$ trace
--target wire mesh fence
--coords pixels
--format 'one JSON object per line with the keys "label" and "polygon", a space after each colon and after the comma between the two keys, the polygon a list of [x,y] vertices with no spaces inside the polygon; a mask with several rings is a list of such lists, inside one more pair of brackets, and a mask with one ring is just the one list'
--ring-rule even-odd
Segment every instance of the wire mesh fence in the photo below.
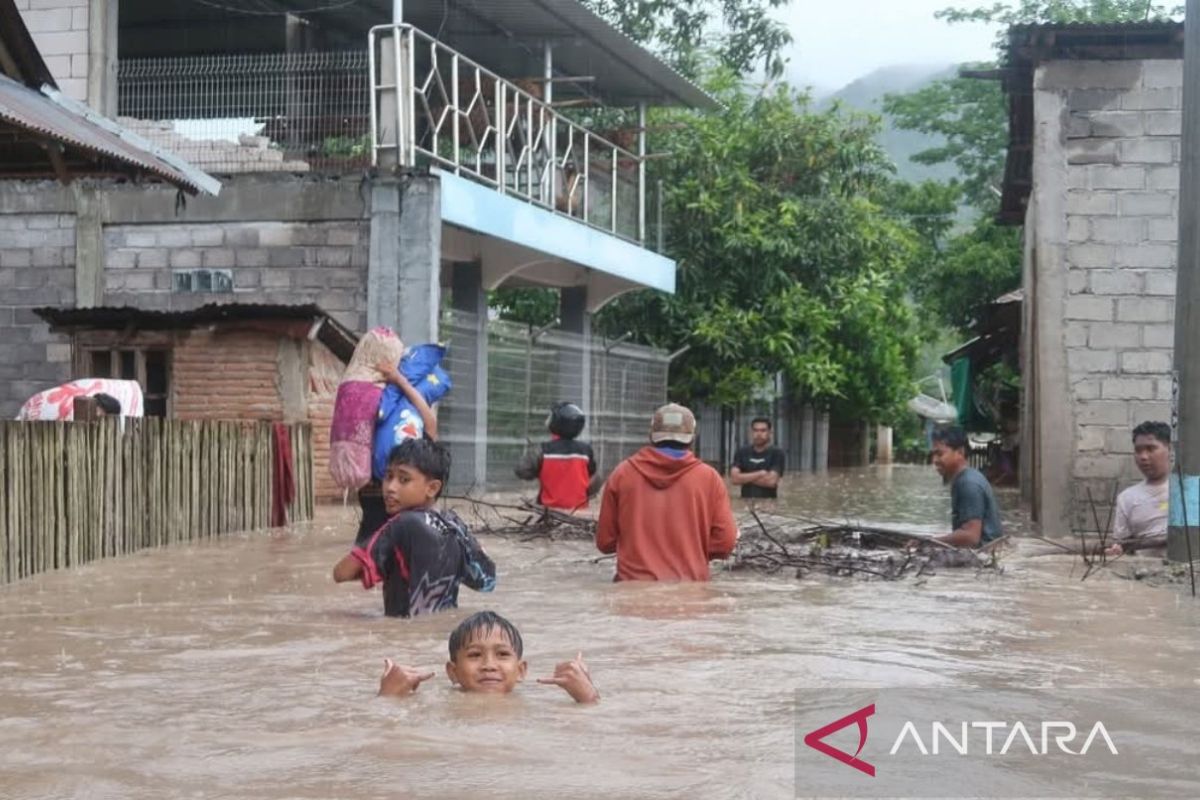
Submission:
{"label": "wire mesh fence", "polygon": [[202,169],[217,173],[279,171],[294,172],[346,170],[370,163],[370,93],[367,51],[359,51],[213,55],[121,60],[118,65],[118,111],[123,124]]}
{"label": "wire mesh fence", "polygon": [[[558,330],[535,330],[528,326],[493,320],[481,324],[477,317],[457,311],[443,322],[443,333],[450,346],[446,365],[455,382],[454,389],[441,404],[438,417],[441,436],[451,449],[454,465],[451,484],[459,489],[485,486],[489,490],[510,489],[520,485],[512,468],[526,450],[547,438],[546,422],[551,405],[567,400],[582,405],[589,421],[581,438],[592,443],[600,471],[605,474],[646,442],[651,415],[666,400],[668,360],[665,353],[649,348],[608,342],[599,337],[591,339]],[[479,366],[481,336],[486,336],[486,376]],[[486,393],[479,379],[486,377]]]}

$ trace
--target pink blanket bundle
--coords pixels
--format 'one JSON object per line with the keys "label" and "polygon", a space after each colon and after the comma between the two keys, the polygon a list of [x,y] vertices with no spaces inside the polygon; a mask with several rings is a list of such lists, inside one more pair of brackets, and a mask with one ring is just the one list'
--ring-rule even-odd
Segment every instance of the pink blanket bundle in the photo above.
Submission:
{"label": "pink blanket bundle", "polygon": [[330,432],[329,469],[335,484],[344,489],[359,489],[371,480],[372,445],[376,418],[385,380],[376,367],[379,362],[398,363],[404,351],[403,343],[390,328],[378,327],[366,332],[357,346],[339,385]]}
{"label": "pink blanket bundle", "polygon": [[144,412],[142,389],[136,381],[101,378],[83,378],[41,392],[28,399],[19,412],[17,419],[27,421],[73,421],[75,397],[89,397],[98,394],[106,394],[112,396],[120,403],[122,416],[142,417]]}

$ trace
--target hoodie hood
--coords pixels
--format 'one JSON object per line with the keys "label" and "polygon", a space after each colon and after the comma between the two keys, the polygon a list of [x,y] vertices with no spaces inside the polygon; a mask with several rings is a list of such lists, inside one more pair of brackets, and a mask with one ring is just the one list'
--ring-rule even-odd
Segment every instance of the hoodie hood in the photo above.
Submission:
{"label": "hoodie hood", "polygon": [[628,462],[653,488],[661,490],[669,488],[687,473],[703,464],[691,451],[682,458],[674,458],[660,452],[654,447],[645,447],[629,458]]}

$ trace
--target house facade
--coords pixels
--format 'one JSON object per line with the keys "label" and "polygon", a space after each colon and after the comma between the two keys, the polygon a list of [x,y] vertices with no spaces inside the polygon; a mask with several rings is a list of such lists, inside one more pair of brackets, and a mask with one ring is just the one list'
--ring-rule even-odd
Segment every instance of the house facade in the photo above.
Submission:
{"label": "house facade", "polygon": [[1013,27],[1003,79],[1010,112],[1010,137],[1000,219],[1024,228],[1023,316],[1021,341],[1023,388],[1021,432],[1022,488],[1038,522],[1048,535],[1093,529],[1106,518],[1117,490],[1139,479],[1132,457],[1131,429],[1143,420],[1172,421],[1172,362],[1182,91],[1182,25],[1173,22],[1118,25],[1043,25]]}
{"label": "house facade", "polygon": [[[10,235],[0,254],[0,322],[12,335],[0,339],[0,362],[13,379],[0,386],[0,414],[9,414],[31,393],[74,376],[70,343],[32,312],[39,305],[128,307],[160,312],[189,311],[212,303],[317,304],[351,331],[389,324],[409,343],[454,338],[456,387],[448,435],[458,463],[478,482],[488,480],[487,449],[473,446],[490,423],[488,290],[510,286],[548,287],[561,292],[558,332],[575,342],[556,361],[553,382],[566,399],[580,398],[586,409],[604,392],[596,388],[600,343],[592,341],[590,316],[614,297],[639,288],[674,291],[675,263],[656,252],[656,196],[646,180],[645,108],[655,105],[712,106],[704,93],[574,0],[503,2],[406,2],[403,19],[392,20],[392,2],[337,4],[319,13],[290,13],[286,3],[258,2],[256,15],[239,14],[230,5],[171,0],[36,0],[17,3],[63,89],[222,180],[219,196],[186,198],[167,186],[11,183],[0,188],[0,223]],[[621,413],[644,418],[665,395],[665,361],[660,388]]]}

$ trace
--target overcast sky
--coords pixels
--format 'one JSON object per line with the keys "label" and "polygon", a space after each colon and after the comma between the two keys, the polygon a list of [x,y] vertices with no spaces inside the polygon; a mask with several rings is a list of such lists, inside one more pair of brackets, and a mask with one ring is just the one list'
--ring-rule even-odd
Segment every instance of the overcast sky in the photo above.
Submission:
{"label": "overcast sky", "polygon": [[819,90],[834,90],[880,67],[894,65],[955,63],[991,59],[995,27],[975,23],[950,24],[932,17],[935,11],[948,6],[973,8],[993,3],[979,0],[791,0],[791,5],[781,12],[795,39],[788,73],[796,83],[809,83]]}

